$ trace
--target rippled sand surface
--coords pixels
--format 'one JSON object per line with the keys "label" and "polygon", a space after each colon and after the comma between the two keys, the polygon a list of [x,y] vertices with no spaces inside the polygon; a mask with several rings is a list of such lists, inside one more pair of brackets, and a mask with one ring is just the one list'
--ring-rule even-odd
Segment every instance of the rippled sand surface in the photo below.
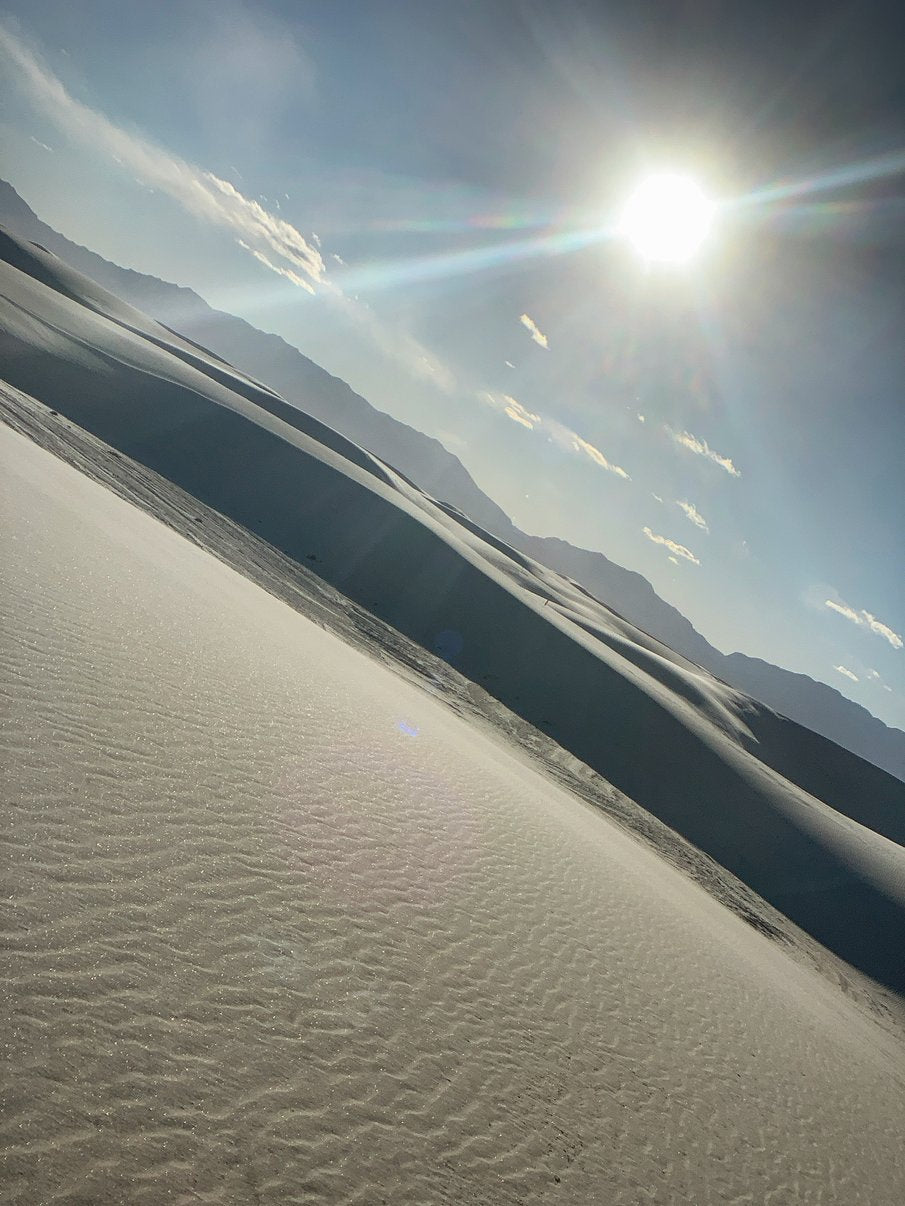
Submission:
{"label": "rippled sand surface", "polygon": [[849,1002],[607,820],[427,696],[22,437],[0,426],[3,616],[0,650],[4,953],[0,1030],[6,1062],[0,1130],[4,1203],[481,1203],[812,1202],[898,1204],[905,1199],[905,1061],[900,1048]]}

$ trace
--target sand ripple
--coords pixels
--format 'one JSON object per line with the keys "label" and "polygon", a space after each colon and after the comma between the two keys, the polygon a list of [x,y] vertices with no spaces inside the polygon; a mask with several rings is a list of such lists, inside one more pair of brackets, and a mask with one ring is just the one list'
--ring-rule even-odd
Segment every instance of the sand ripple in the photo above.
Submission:
{"label": "sand ripple", "polygon": [[4,612],[0,657],[3,716],[4,986],[0,1027],[8,1062],[0,1138],[5,1203],[469,1203],[818,1202],[890,1204],[905,1200],[902,1054],[839,996],[625,834],[428,698],[22,438],[2,428]]}

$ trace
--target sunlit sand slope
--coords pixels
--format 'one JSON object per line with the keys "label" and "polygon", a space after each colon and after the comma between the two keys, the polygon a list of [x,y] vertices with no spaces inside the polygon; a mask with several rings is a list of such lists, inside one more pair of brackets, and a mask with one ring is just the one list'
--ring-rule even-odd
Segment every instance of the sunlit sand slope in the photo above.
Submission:
{"label": "sunlit sand slope", "polygon": [[6,238],[0,273],[0,356],[6,378],[119,450],[268,541],[420,644],[443,652],[463,672],[726,867],[839,955],[896,991],[905,993],[905,785],[735,691],[648,637],[569,581],[476,529],[461,515],[425,496],[391,468],[267,390],[112,297],[40,250]]}
{"label": "sunlit sand slope", "polygon": [[0,1025],[7,1062],[0,1140],[5,1203],[458,1203],[820,1202],[896,1204],[905,1199],[905,1082],[901,1050],[832,989],[612,825],[427,697],[8,428],[0,427],[4,601],[0,670],[3,703],[4,987]]}

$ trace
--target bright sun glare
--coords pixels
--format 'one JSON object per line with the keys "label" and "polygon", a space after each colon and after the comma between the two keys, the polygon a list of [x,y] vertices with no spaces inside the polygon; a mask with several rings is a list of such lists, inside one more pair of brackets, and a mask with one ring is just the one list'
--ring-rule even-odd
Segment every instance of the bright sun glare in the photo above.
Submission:
{"label": "bright sun glare", "polygon": [[689,261],[699,249],[711,227],[715,207],[695,182],[684,176],[663,174],[650,177],[642,183],[629,199],[622,217],[621,230],[624,237],[646,261],[679,264]]}

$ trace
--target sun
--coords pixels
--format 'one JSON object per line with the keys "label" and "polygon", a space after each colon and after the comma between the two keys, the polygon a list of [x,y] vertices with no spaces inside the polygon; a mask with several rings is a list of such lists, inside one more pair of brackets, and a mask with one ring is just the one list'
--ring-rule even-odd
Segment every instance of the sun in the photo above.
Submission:
{"label": "sun", "polygon": [[714,204],[691,178],[679,175],[661,174],[645,179],[630,198],[624,209],[620,229],[623,236],[645,261],[667,264],[683,264],[692,259],[704,242],[711,228],[715,210]]}

